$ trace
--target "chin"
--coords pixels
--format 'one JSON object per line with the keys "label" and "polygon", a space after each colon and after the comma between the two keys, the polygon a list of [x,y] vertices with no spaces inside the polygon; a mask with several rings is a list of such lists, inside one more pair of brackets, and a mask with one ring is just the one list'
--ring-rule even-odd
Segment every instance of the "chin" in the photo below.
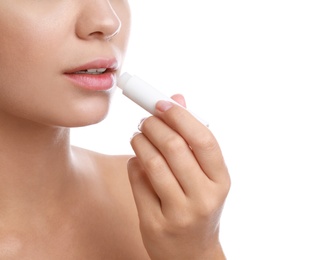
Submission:
{"label": "chin", "polygon": [[106,118],[107,114],[106,112],[106,114],[87,116],[84,115],[80,117],[76,118],[75,118],[70,122],[68,122],[64,125],[67,127],[82,127],[96,124],[102,121]]}
{"label": "chin", "polygon": [[76,111],[70,115],[67,124],[68,127],[81,127],[96,124],[104,120],[106,117],[108,113],[109,109],[109,104],[105,105],[102,105],[98,104],[96,105],[88,108],[84,108],[83,110]]}
{"label": "chin", "polygon": [[71,102],[70,105],[63,106],[56,111],[56,116],[57,120],[55,119],[57,122],[51,122],[58,126],[67,127],[81,127],[96,124],[104,120],[108,114],[109,109],[110,105],[110,97],[101,97],[97,96],[99,97],[95,97],[83,100],[79,100],[75,102]]}

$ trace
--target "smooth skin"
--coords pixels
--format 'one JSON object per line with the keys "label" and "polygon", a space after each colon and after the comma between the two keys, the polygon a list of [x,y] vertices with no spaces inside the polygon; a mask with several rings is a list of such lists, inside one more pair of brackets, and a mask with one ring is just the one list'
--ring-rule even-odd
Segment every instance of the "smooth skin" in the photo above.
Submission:
{"label": "smooth skin", "polygon": [[[113,91],[94,91],[82,89],[74,85],[64,75],[65,71],[98,58],[116,58],[120,69],[125,56],[130,28],[130,12],[128,2],[123,0],[65,0],[47,1],[25,0],[1,0],[0,8],[0,113],[0,259],[67,259],[71,260],[102,259],[225,259],[219,240],[219,223],[224,203],[230,187],[230,178],[218,144],[213,134],[184,109],[166,102],[158,102],[156,115],[143,120],[139,131],[130,141],[136,155],[105,155],[70,145],[69,128],[94,124],[106,117]],[[174,99],[181,104],[186,105],[182,95],[175,95]]]}
{"label": "smooth skin", "polygon": [[[166,101],[159,101],[156,106],[158,118],[154,116],[143,120],[140,126],[141,133],[135,135],[131,143],[136,154],[135,158],[130,159],[128,166],[130,179],[139,214],[141,231],[147,251],[152,259],[225,259],[218,239],[219,231],[219,222],[225,199],[228,193],[230,185],[230,179],[218,143],[208,128],[194,118],[190,113],[178,106]],[[172,98],[184,105],[183,96],[176,96]]]}

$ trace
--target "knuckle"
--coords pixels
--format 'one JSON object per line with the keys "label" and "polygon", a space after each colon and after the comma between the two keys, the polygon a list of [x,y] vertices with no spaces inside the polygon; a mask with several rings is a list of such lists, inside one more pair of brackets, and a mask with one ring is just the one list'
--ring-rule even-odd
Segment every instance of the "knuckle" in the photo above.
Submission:
{"label": "knuckle", "polygon": [[222,189],[223,193],[227,195],[230,191],[231,187],[231,179],[229,175],[230,174],[227,174],[225,182],[225,184],[224,184]]}
{"label": "knuckle", "polygon": [[162,234],[164,229],[162,224],[158,221],[153,219],[150,219],[146,221],[140,223],[140,229],[144,232],[142,233],[153,234]]}
{"label": "knuckle", "polygon": [[206,218],[209,216],[213,215],[213,213],[217,210],[219,203],[219,199],[210,198],[210,199],[203,200],[202,203],[199,204],[197,208],[197,213],[198,217],[202,218]]}
{"label": "knuckle", "polygon": [[195,211],[198,218],[203,219],[209,218],[209,217],[217,215],[218,212],[220,212],[224,203],[226,196],[225,190],[220,187],[214,186],[207,188],[207,192],[206,194],[204,193],[202,197],[197,202]]}
{"label": "knuckle", "polygon": [[221,196],[225,196],[229,193],[231,186],[231,180],[229,172],[225,164],[224,163],[223,169],[221,171],[221,176],[222,176],[218,184],[220,185],[219,188],[219,189]]}
{"label": "knuckle", "polygon": [[151,215],[146,219],[142,221],[140,221],[140,230],[142,233],[143,234],[154,239],[163,237],[163,236],[166,232],[166,228],[165,223],[161,217],[157,216],[158,217]]}
{"label": "knuckle", "polygon": [[165,148],[166,152],[171,154],[174,153],[178,154],[183,153],[183,152],[186,148],[186,144],[184,140],[181,137],[177,136],[173,135],[175,136],[171,136],[167,138],[166,137],[165,144]]}
{"label": "knuckle", "polygon": [[174,217],[176,218],[170,219],[170,225],[166,228],[166,232],[170,234],[182,234],[180,233],[186,232],[195,226],[195,221],[193,216],[190,212],[189,214],[184,214]]}
{"label": "knuckle", "polygon": [[158,155],[153,155],[144,162],[144,165],[147,170],[152,171],[161,172],[165,167],[163,161],[163,159]]}
{"label": "knuckle", "polygon": [[204,134],[199,136],[197,137],[199,138],[195,138],[195,145],[198,147],[204,149],[202,150],[212,151],[218,148],[218,144],[215,138],[210,134]]}
{"label": "knuckle", "polygon": [[185,109],[180,109],[182,108],[178,106],[174,106],[173,109],[170,110],[171,113],[170,113],[172,120],[178,122],[180,121],[185,117],[186,113]]}

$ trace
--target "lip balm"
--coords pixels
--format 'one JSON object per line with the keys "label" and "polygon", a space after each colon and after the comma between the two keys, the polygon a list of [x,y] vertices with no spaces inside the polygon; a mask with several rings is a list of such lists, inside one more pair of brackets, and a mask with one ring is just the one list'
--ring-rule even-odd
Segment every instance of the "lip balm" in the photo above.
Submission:
{"label": "lip balm", "polygon": [[[162,100],[166,100],[178,105],[182,107],[182,106],[172,99],[164,94],[140,78],[134,75],[133,76],[126,72],[118,78],[117,85],[122,91],[123,95],[124,95],[153,115],[155,111],[155,106],[158,101]],[[208,123],[193,113],[189,111],[193,116],[206,126],[208,127],[209,125]]]}

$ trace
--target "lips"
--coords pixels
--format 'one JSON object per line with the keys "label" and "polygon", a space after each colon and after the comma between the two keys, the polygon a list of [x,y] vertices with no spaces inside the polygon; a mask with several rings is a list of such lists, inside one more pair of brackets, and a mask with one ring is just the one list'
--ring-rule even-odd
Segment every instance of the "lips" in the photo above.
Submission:
{"label": "lips", "polygon": [[74,85],[82,88],[90,90],[99,91],[107,90],[113,87],[116,83],[116,72],[118,68],[118,63],[116,59],[98,59],[93,61],[92,61],[85,64],[69,70],[65,71],[64,74]]}

